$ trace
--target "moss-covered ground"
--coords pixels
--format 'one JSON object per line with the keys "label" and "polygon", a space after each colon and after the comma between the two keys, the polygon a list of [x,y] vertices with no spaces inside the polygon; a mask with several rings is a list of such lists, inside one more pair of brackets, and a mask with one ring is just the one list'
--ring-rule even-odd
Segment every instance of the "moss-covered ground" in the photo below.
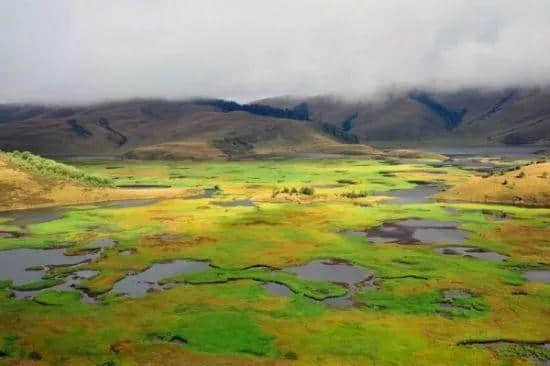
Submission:
{"label": "moss-covered ground", "polygon": [[[451,186],[471,179],[474,173],[455,167],[433,167],[430,160],[409,160],[401,164],[356,158],[219,162],[88,162],[77,167],[91,174],[107,176],[119,185],[169,185],[173,187],[198,189],[196,197],[162,200],[141,206],[121,208],[91,205],[68,208],[59,219],[20,227],[11,223],[9,216],[0,218],[0,231],[14,231],[24,234],[18,237],[0,237],[0,250],[68,246],[67,252],[75,254],[88,250],[96,240],[110,238],[119,244],[103,250],[96,260],[73,267],[57,267],[41,282],[27,284],[34,289],[49,287],[75,270],[95,270],[98,274],[78,285],[97,298],[97,303],[82,302],[80,293],[45,288],[34,300],[14,299],[9,282],[0,282],[0,365],[437,365],[531,365],[546,358],[548,353],[534,346],[483,347],[458,345],[460,341],[508,339],[533,342],[550,340],[550,284],[525,281],[522,273],[527,269],[550,267],[550,209],[470,203],[431,202],[401,205],[392,204],[385,194],[387,190],[413,188],[421,181]],[[444,241],[428,244],[369,244],[364,237],[343,235],[347,231],[360,231],[403,218],[452,221],[469,234],[464,244],[508,255],[504,262],[438,254],[433,249],[447,245]],[[325,258],[344,260],[373,272],[377,289],[359,289],[353,308],[331,308],[318,300],[346,294],[347,289],[340,284],[306,279],[278,270]],[[174,287],[137,298],[121,297],[110,291],[115,282],[132,273],[171,259],[209,260],[211,269],[164,280]],[[281,283],[294,291],[292,296],[275,296],[264,289],[263,282]],[[253,206],[221,206],[215,203],[251,199]],[[469,297],[445,299],[446,290],[468,291]],[[200,191],[218,186],[214,197],[203,196]],[[356,197],[345,193],[366,192]]]}

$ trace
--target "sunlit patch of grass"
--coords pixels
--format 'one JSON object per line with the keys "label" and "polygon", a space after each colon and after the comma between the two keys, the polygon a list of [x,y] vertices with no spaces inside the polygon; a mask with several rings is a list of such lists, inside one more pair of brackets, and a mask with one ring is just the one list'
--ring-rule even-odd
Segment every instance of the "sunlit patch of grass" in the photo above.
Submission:
{"label": "sunlit patch of grass", "polygon": [[60,284],[64,282],[63,281],[58,279],[50,278],[48,279],[44,279],[24,284],[20,285],[12,285],[11,287],[16,290],[21,291],[33,291],[40,290],[52,287]]}
{"label": "sunlit patch of grass", "polygon": [[197,311],[186,314],[185,318],[166,331],[156,333],[160,338],[168,341],[177,340],[183,341],[191,348],[201,351],[219,353],[243,353],[258,356],[276,356],[278,352],[272,343],[273,337],[262,332],[255,319],[244,313],[236,311]]}
{"label": "sunlit patch of grass", "polygon": [[489,307],[480,297],[462,298],[456,298],[445,300],[441,292],[437,291],[416,293],[406,296],[400,296],[390,293],[382,291],[364,291],[361,296],[361,300],[369,310],[395,312],[413,315],[428,315],[447,314],[458,317],[477,317],[485,314],[489,311]]}
{"label": "sunlit patch of grass", "polygon": [[37,295],[33,300],[40,304],[45,305],[52,305],[59,306],[66,305],[73,302],[79,302],[81,299],[81,295],[79,292],[59,291],[44,291]]}

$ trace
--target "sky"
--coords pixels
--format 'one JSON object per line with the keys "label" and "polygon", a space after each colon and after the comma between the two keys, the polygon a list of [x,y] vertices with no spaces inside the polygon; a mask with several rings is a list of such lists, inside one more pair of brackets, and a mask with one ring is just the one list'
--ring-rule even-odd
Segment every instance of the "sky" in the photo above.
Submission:
{"label": "sky", "polygon": [[200,96],[229,98],[241,101],[251,101],[268,96],[335,94],[349,97],[367,98],[388,90],[416,88],[450,91],[472,87],[489,89],[542,86],[550,83],[550,1],[540,0],[259,0],[0,0],[0,102],[77,103],[141,97],[156,97],[174,99]]}

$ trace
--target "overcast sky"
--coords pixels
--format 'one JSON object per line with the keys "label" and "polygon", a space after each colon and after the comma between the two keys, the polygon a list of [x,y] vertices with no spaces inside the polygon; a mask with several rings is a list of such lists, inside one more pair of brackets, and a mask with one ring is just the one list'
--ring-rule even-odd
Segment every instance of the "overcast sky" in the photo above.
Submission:
{"label": "overcast sky", "polygon": [[550,83],[550,1],[544,0],[333,0],[195,0],[191,1],[179,0],[0,0],[0,102],[38,101],[43,102],[77,102],[136,97],[162,97],[217,96],[247,101],[268,96],[292,94],[307,95],[334,93],[350,96],[366,96],[381,90],[398,87],[442,88],[528,86]]}

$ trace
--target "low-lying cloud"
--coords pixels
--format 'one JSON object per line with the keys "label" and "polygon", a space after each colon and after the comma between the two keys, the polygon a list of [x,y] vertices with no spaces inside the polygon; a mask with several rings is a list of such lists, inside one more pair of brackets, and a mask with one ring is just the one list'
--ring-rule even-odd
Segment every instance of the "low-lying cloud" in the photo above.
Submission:
{"label": "low-lying cloud", "polygon": [[241,0],[161,1],[133,0],[1,0],[0,5],[0,81],[0,102],[79,102],[137,97],[181,98],[195,96],[227,97],[245,101],[268,96],[291,94],[310,95],[331,93],[349,96],[365,96],[390,88],[415,87],[451,90],[468,87],[499,88],[513,86],[538,86],[550,83],[550,2],[537,0],[446,0],[279,0],[275,1]]}

